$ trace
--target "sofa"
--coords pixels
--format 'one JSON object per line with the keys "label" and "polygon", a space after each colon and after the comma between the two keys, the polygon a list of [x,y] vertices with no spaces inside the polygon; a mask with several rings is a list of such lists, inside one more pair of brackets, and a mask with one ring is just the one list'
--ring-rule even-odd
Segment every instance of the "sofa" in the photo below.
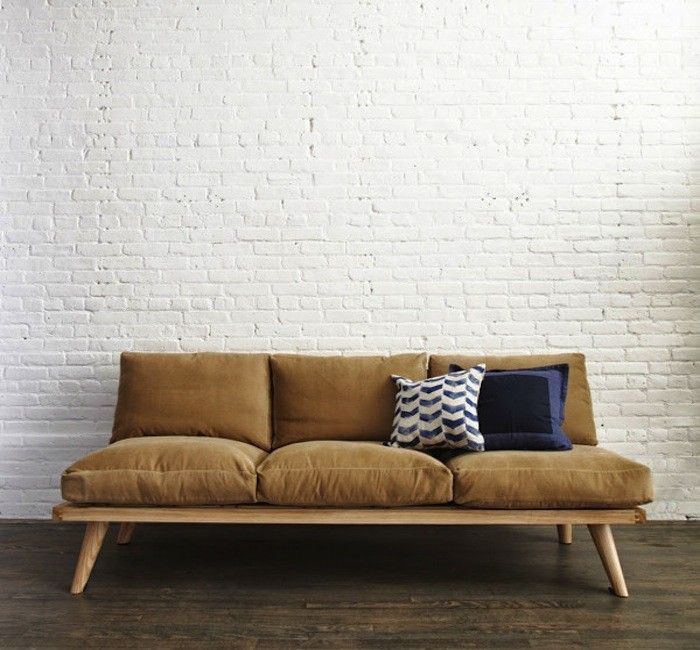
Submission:
{"label": "sofa", "polygon": [[[628,596],[610,525],[643,523],[646,517],[641,506],[654,498],[649,468],[598,446],[584,356],[580,354],[501,356],[411,353],[352,357],[287,354],[194,353],[122,353],[118,396],[110,444],[74,462],[61,476],[62,502],[53,508],[53,519],[87,524],[71,589],[75,595],[84,591],[110,522],[120,524],[117,542],[129,543],[137,523],[184,522],[188,523],[451,525],[493,524],[556,525],[561,544],[571,544],[573,525],[587,525],[615,595]],[[567,363],[568,381],[563,427],[574,446],[570,451],[497,451],[457,453],[446,456],[383,445],[391,433],[396,391],[392,374],[418,380],[445,374],[452,363],[506,370]]]}

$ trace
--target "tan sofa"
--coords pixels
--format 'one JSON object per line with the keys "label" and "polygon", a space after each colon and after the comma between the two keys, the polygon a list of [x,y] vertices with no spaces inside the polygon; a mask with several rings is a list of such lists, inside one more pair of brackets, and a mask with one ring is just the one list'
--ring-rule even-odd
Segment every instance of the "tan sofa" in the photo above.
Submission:
{"label": "tan sofa", "polygon": [[[557,524],[560,542],[570,544],[573,524],[587,524],[616,595],[628,595],[609,524],[642,523],[645,514],[638,506],[653,500],[650,469],[597,446],[597,442],[584,358],[581,354],[496,357],[415,353],[360,357],[211,353],[183,354],[124,353],[111,444],[75,462],[64,472],[61,483],[64,502],[53,509],[55,520],[88,522],[71,592],[83,592],[110,521],[121,523],[118,542],[128,544],[136,522],[294,523],[333,524]],[[500,451],[452,455],[443,462],[423,452],[383,446],[391,431],[395,392],[391,374],[418,379],[445,373],[451,361],[464,366],[484,361],[490,369],[510,369],[558,363],[569,363],[569,386],[563,427],[575,446],[570,452]]]}

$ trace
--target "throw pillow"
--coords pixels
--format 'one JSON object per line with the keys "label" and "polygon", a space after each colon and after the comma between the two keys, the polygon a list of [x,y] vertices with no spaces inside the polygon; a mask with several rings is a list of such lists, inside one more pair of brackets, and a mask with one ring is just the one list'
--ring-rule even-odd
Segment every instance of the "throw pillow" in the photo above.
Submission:
{"label": "throw pillow", "polygon": [[386,445],[423,450],[438,448],[448,448],[478,451],[484,451],[484,439],[479,430],[477,407],[480,389],[485,372],[485,367],[482,363],[468,370],[462,370],[420,381],[414,381],[398,376],[392,376],[398,387],[392,434]]}
{"label": "throw pillow", "polygon": [[[562,428],[568,383],[568,364],[548,366],[515,370],[493,370],[486,372],[481,389],[478,405],[479,428],[484,437],[486,450],[514,449],[519,450],[567,450],[573,447]],[[462,369],[457,364],[450,364],[450,371]]]}

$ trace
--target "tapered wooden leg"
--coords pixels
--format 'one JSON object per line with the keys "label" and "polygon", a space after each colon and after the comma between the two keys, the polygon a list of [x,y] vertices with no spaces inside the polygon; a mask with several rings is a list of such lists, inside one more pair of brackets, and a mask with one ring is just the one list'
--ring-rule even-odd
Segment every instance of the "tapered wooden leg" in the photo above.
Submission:
{"label": "tapered wooden leg", "polygon": [[628,597],[628,593],[610,525],[606,524],[589,524],[588,528],[609,579],[610,584],[614,593],[620,597]]}
{"label": "tapered wooden leg", "polygon": [[125,545],[130,543],[136,524],[133,522],[123,522],[120,526],[118,533],[117,540],[118,545]]}
{"label": "tapered wooden leg", "polygon": [[567,545],[572,544],[573,536],[573,528],[572,524],[563,524],[557,525],[558,539],[560,544],[564,544]]}
{"label": "tapered wooden leg", "polygon": [[108,528],[108,522],[88,522],[86,528],[71,588],[71,594],[77,594],[82,593],[89,578],[93,567],[102,545],[106,533]]}

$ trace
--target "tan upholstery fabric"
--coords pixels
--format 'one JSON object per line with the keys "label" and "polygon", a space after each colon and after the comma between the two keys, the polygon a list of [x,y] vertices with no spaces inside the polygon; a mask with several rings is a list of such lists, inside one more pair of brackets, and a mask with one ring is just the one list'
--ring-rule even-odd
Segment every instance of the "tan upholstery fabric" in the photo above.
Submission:
{"label": "tan upholstery fabric", "polygon": [[253,444],[263,449],[270,449],[272,433],[271,426],[271,392],[268,354],[207,353],[175,354],[124,352],[121,357],[121,370],[118,399],[113,429],[112,442],[126,438],[163,435],[208,436],[233,439]]}
{"label": "tan upholstery fabric", "polygon": [[435,376],[447,373],[450,363],[456,363],[464,367],[470,367],[478,363],[486,363],[487,370],[504,369],[516,369],[566,363],[569,367],[568,388],[563,429],[574,444],[596,445],[597,441],[589,386],[586,372],[584,355],[579,353],[499,356],[453,354],[449,355],[431,355],[429,367],[429,376]]}
{"label": "tan upholstery fabric", "polygon": [[391,374],[401,375],[417,380],[427,377],[427,355],[423,353],[409,353],[390,356],[334,357],[320,357],[300,355],[274,355],[271,359],[274,393],[274,447],[309,440],[387,440],[391,432],[396,390]]}
{"label": "tan upholstery fabric", "polygon": [[279,505],[306,506],[386,506],[399,506],[448,503],[452,496],[452,477],[445,465],[426,454],[412,450],[385,447],[380,442],[336,441],[309,441],[286,446],[273,451],[258,469],[258,500]]}
{"label": "tan upholstery fabric", "polygon": [[63,474],[61,484],[64,499],[77,503],[94,503],[116,505],[208,505],[254,503],[256,495],[256,466],[267,456],[267,452],[246,443],[218,438],[174,436],[162,436],[129,439],[118,442],[92,453],[73,464]]}
{"label": "tan upholstery fabric", "polygon": [[649,468],[605,449],[588,445],[576,445],[571,451],[495,451],[480,453],[464,453],[447,461],[446,465],[454,473],[454,499],[457,504],[472,508],[520,509],[610,508],[626,508],[650,502],[653,498],[653,488]]}

